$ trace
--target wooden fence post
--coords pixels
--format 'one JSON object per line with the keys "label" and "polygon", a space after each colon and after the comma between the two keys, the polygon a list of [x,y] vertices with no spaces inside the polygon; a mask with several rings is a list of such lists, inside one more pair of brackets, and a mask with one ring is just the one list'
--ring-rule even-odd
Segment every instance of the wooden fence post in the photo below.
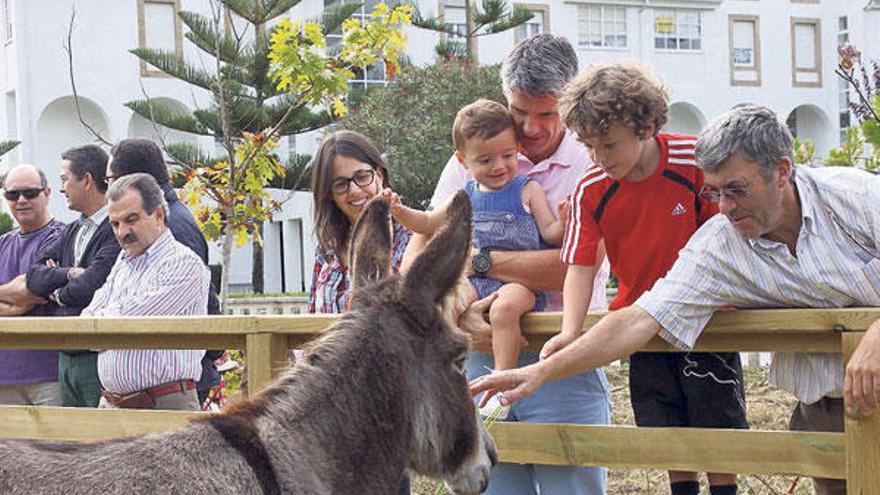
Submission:
{"label": "wooden fence post", "polygon": [[288,357],[287,339],[285,335],[258,333],[246,335],[246,368],[248,375],[248,393],[252,396],[265,388],[286,368]]}
{"label": "wooden fence post", "polygon": [[[848,495],[880,495],[880,412],[876,412],[870,416],[857,418],[845,417],[847,491]],[[842,347],[844,358],[844,363],[848,362],[865,332],[850,332],[842,334]]]}

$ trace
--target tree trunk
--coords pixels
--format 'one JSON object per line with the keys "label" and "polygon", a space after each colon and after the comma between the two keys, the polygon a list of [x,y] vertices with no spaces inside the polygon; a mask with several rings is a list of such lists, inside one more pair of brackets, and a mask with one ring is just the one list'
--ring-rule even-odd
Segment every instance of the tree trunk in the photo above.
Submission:
{"label": "tree trunk", "polygon": [[[253,242],[252,273],[251,284],[253,293],[264,293],[264,248],[262,243]],[[263,223],[261,222],[255,227],[260,238],[263,239]]]}
{"label": "tree trunk", "polygon": [[233,230],[231,224],[227,223],[224,236],[223,237],[221,257],[221,270],[220,293],[220,300],[221,314],[226,314],[226,310],[229,293],[229,271],[231,267],[231,256],[232,244],[234,240]]}
{"label": "tree trunk", "polygon": [[475,32],[475,26],[473,16],[473,9],[472,0],[465,0],[466,28],[466,45],[468,57],[475,66],[478,62],[477,43],[478,39]]}

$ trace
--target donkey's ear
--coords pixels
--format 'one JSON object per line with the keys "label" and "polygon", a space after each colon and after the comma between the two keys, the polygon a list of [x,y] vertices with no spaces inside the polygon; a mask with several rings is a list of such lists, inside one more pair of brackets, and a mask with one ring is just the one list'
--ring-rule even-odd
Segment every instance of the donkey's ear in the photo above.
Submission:
{"label": "donkey's ear", "polygon": [[408,271],[404,281],[404,293],[420,302],[427,301],[438,305],[448,293],[455,288],[463,272],[465,263],[469,258],[471,250],[471,219],[472,213],[470,200],[465,192],[459,191],[453,199],[447,209],[447,224],[436,233],[419,257],[415,261]]}
{"label": "donkey's ear", "polygon": [[390,217],[390,210],[388,201],[376,195],[365,207],[354,228],[349,251],[350,255],[349,265],[350,269],[352,289],[363,287],[388,275],[390,271],[392,239],[392,231]]}

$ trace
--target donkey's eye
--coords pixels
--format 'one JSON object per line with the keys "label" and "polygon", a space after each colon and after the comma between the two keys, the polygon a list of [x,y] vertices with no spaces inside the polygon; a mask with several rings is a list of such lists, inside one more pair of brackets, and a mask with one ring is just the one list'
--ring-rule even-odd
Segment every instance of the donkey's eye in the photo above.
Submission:
{"label": "donkey's eye", "polygon": [[463,375],[465,374],[465,367],[466,353],[464,353],[454,360],[454,364],[456,371]]}

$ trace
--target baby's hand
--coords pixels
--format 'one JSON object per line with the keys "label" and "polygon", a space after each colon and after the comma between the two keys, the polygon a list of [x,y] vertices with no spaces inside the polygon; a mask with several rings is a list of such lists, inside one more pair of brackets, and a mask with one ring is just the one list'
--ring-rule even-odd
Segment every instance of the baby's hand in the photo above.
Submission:
{"label": "baby's hand", "polygon": [[395,192],[389,188],[384,188],[380,193],[382,197],[389,201],[390,205],[392,209],[396,209],[402,205],[399,195]]}
{"label": "baby's hand", "polygon": [[571,199],[571,195],[566,195],[562,201],[557,204],[557,208],[559,221],[563,223],[563,224],[567,222]]}

